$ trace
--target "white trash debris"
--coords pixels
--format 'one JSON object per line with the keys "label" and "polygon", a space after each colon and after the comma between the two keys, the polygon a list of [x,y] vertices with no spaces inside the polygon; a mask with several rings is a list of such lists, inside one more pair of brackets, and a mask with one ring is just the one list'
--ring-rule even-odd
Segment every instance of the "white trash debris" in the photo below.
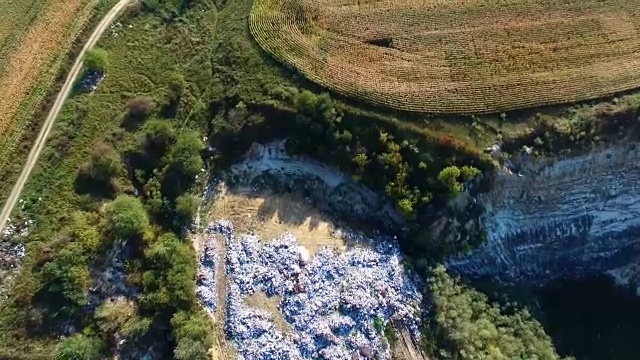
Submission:
{"label": "white trash debris", "polygon": [[[419,321],[422,296],[418,289],[417,278],[404,272],[401,255],[396,245],[390,241],[371,241],[371,248],[355,248],[341,254],[325,247],[311,257],[292,234],[287,234],[263,244],[257,236],[244,234],[235,239],[233,223],[221,221],[209,225],[208,232],[223,234],[227,246],[226,269],[228,281],[226,333],[238,349],[240,359],[370,359],[391,359],[391,353],[381,328],[393,316],[405,322],[415,340],[419,339]],[[272,314],[248,307],[242,299],[259,290],[270,296],[276,295],[282,298],[278,308],[293,331],[285,333],[276,328]],[[201,268],[214,269],[211,265],[210,248],[206,247],[201,258]],[[215,284],[204,280],[198,284],[199,294],[205,294],[201,288],[209,285],[215,289]]]}
{"label": "white trash debris", "polygon": [[212,314],[216,312],[218,308],[218,298],[216,276],[216,270],[219,263],[218,246],[214,235],[210,235],[203,247],[202,253],[200,257],[196,288],[196,294],[206,311]]}

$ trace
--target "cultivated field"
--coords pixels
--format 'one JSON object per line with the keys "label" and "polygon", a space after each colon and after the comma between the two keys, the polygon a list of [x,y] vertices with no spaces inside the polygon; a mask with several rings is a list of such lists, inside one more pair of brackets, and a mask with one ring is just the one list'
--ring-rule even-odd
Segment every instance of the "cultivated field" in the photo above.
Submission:
{"label": "cultivated field", "polygon": [[640,2],[631,0],[608,1],[594,0],[460,0],[456,1],[414,0],[255,0],[250,17],[251,32],[261,47],[285,64],[296,69],[312,80],[344,95],[379,105],[408,111],[446,113],[487,113],[596,98],[640,86],[640,43],[638,35],[640,28]]}
{"label": "cultivated field", "polygon": [[[74,40],[87,23],[100,0],[45,0],[41,1],[23,0],[12,0],[1,3],[0,22],[0,95],[0,159],[0,170],[6,165],[19,139],[26,124],[52,84],[63,61]],[[101,1],[107,5],[112,1]]]}

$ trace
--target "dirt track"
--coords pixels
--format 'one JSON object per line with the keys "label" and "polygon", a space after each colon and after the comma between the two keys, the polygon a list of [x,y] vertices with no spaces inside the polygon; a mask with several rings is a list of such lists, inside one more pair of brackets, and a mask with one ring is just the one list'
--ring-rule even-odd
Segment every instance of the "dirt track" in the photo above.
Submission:
{"label": "dirt track", "polygon": [[0,233],[2,232],[11,213],[20,196],[22,190],[45,144],[49,133],[52,128],[53,124],[70,92],[82,68],[83,60],[86,51],[92,48],[111,24],[131,0],[120,0],[104,17],[100,22],[78,55],[71,70],[68,75],[63,86],[54,103],[29,154],[27,161],[20,175],[0,213]]}

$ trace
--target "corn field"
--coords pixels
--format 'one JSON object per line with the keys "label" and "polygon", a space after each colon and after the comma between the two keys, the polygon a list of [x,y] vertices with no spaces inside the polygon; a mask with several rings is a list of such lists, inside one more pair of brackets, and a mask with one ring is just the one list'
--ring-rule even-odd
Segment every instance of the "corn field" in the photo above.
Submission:
{"label": "corn field", "polygon": [[638,37],[640,26],[640,2],[628,0],[462,0],[448,1],[426,0],[255,0],[249,20],[251,32],[260,46],[281,62],[305,75],[309,79],[341,94],[381,106],[416,112],[449,113],[488,113],[592,99],[631,89],[640,86],[640,43]]}

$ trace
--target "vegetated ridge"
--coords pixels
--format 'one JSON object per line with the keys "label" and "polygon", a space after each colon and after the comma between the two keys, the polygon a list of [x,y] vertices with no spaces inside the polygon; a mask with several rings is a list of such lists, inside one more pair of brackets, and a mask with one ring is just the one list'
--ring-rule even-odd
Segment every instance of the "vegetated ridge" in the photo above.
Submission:
{"label": "vegetated ridge", "polygon": [[313,81],[344,95],[378,105],[403,110],[419,112],[478,114],[503,111],[596,98],[637,87],[640,83],[640,77],[635,70],[640,62],[637,13],[640,9],[634,1],[607,2],[593,0],[575,0],[559,2],[551,0],[496,2],[488,5],[471,1],[453,2],[403,0],[360,1],[256,0],[249,21],[251,32],[260,46],[278,60],[299,71]]}
{"label": "vegetated ridge", "polygon": [[0,213],[0,232],[2,231],[12,211],[20,196],[20,194],[45,144],[48,135],[51,130],[52,126],[71,90],[82,68],[83,58],[87,50],[94,46],[111,23],[118,15],[123,8],[128,4],[130,0],[120,0],[105,16],[96,28],[78,56],[57,98],[44,123],[36,141],[31,150],[25,166],[11,192]]}

